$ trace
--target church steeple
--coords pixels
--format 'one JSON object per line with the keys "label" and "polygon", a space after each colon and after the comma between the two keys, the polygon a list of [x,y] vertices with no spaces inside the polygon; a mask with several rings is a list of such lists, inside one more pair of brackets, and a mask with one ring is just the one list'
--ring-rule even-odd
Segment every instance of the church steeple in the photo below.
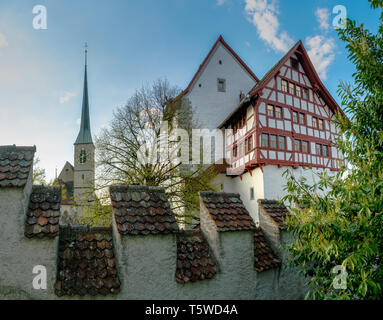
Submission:
{"label": "church steeple", "polygon": [[87,73],[87,45],[85,45],[85,65],[84,84],[83,95],[82,106],[82,110],[80,130],[77,138],[74,144],[93,144],[90,125],[89,104],[88,94]]}

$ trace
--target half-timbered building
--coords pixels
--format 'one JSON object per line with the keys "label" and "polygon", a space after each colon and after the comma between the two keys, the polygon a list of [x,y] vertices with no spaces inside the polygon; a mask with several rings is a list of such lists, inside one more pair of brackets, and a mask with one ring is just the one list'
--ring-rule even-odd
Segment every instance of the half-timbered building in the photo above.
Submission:
{"label": "half-timbered building", "polygon": [[220,128],[225,130],[225,155],[230,165],[226,173],[221,175],[217,182],[224,191],[231,192],[239,192],[246,205],[252,209],[252,215],[256,220],[258,210],[257,199],[280,199],[284,194],[283,188],[285,181],[281,174],[290,167],[296,176],[304,176],[311,182],[316,179],[307,167],[312,167],[314,171],[325,170],[332,174],[338,171],[342,156],[336,147],[336,139],[340,133],[333,122],[336,113],[342,111],[321,81],[301,41],[299,41],[249,92],[221,124]]}

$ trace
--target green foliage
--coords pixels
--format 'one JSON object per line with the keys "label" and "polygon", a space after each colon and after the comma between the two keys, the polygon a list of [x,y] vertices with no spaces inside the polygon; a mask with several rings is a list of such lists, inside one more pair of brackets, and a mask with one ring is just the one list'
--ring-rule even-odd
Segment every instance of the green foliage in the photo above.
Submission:
{"label": "green foliage", "polygon": [[46,173],[45,169],[39,167],[40,160],[38,157],[34,159],[33,164],[33,184],[38,185],[45,185],[47,184],[46,179]]}
{"label": "green foliage", "polygon": [[[382,299],[383,269],[382,263],[383,243],[383,49],[383,13],[380,17],[380,25],[377,35],[373,34],[354,21],[347,20],[347,29],[338,30],[340,38],[345,41],[349,56],[356,68],[353,85],[341,83],[338,92],[341,98],[344,111],[349,115],[349,120],[338,113],[336,122],[341,131],[342,138],[337,142],[346,162],[336,176],[329,176],[324,172],[318,175],[318,182],[310,187],[304,180],[296,180],[289,171],[284,172],[288,179],[285,189],[289,192],[284,200],[288,200],[293,214],[287,221],[288,229],[296,236],[296,240],[289,248],[292,265],[300,266],[303,274],[310,277],[311,291],[309,296],[314,299]],[[333,282],[335,275],[331,270],[338,265],[345,266],[348,274],[346,289],[334,289]],[[383,9],[383,0],[370,0],[371,7]]]}

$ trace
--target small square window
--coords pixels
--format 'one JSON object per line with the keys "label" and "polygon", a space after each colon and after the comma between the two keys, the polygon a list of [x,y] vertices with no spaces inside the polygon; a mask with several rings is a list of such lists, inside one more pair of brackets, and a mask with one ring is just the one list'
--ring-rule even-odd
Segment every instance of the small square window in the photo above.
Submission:
{"label": "small square window", "polygon": [[262,147],[268,148],[269,146],[269,135],[267,134],[262,134]]}
{"label": "small square window", "polygon": [[284,92],[288,92],[288,82],[286,80],[282,80],[282,91]]}
{"label": "small square window", "polygon": [[315,117],[313,117],[312,120],[312,124],[313,128],[317,128],[318,126],[318,119]]}
{"label": "small square window", "polygon": [[289,83],[289,93],[293,95],[295,94],[295,85],[293,83]]}
{"label": "small square window", "polygon": [[267,110],[268,116],[270,117],[274,117],[274,106],[270,105],[268,105]]}
{"label": "small square window", "polygon": [[217,79],[218,92],[226,92],[226,80],[224,79]]}
{"label": "small square window", "polygon": [[275,117],[278,119],[282,119],[282,108],[280,107],[275,107]]}
{"label": "small square window", "polygon": [[303,99],[309,100],[308,99],[309,92],[307,88],[303,88]]}
{"label": "small square window", "polygon": [[295,147],[295,151],[297,152],[301,152],[301,141],[299,140],[295,140],[295,144],[294,142]]}
{"label": "small square window", "polygon": [[250,200],[255,200],[254,188],[252,186],[250,189]]}
{"label": "small square window", "polygon": [[320,130],[323,130],[324,128],[324,124],[322,119],[319,119],[318,122],[318,126]]}
{"label": "small square window", "polygon": [[277,149],[277,136],[275,135],[270,135],[270,147],[274,149]]}
{"label": "small square window", "polygon": [[316,155],[322,155],[322,148],[320,147],[323,147],[319,144],[316,144]]}
{"label": "small square window", "polygon": [[323,156],[328,157],[329,156],[328,151],[328,146],[324,145],[323,146],[322,151],[323,149]]}
{"label": "small square window", "polygon": [[253,148],[253,138],[251,135],[248,139],[248,151],[251,151]]}
{"label": "small square window", "polygon": [[293,112],[293,121],[294,123],[298,123],[298,112],[294,111]]}
{"label": "small square window", "polygon": [[296,86],[296,96],[301,97],[302,95],[301,87],[300,86]]}
{"label": "small square window", "polygon": [[303,125],[305,124],[305,114],[301,113],[299,115],[299,123]]}

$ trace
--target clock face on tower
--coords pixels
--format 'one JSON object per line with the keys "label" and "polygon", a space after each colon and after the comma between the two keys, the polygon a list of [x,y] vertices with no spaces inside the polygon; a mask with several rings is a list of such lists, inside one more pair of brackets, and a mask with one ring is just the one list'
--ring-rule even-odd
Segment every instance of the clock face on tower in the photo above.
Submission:
{"label": "clock face on tower", "polygon": [[84,164],[85,164],[88,159],[88,155],[85,149],[83,147],[80,152],[78,158],[78,163],[83,165]]}

